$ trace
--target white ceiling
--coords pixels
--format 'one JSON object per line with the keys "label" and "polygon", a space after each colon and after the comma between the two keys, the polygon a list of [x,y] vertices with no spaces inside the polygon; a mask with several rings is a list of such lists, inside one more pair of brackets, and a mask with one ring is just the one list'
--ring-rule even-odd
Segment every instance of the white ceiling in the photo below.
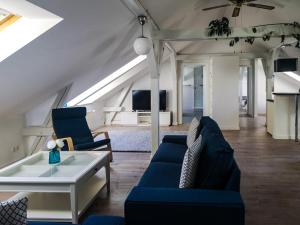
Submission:
{"label": "white ceiling", "polygon": [[79,0],[30,0],[30,2],[55,14],[65,19],[53,28],[5,60],[0,63],[0,74],[1,78],[0,87],[1,92],[0,97],[0,114],[13,111],[21,113],[30,109],[34,106],[42,102],[49,97],[68,84],[79,79],[81,81],[74,84],[75,88],[79,92],[91,86],[95,81],[99,81],[103,77],[129,61],[136,56],[132,48],[132,43],[136,35],[138,26],[133,16],[123,4],[118,0],[91,0],[87,1]]}
{"label": "white ceiling", "polygon": [[[132,44],[140,29],[132,13],[118,0],[30,0],[28,1],[55,14],[64,19],[62,22],[5,60],[0,63],[0,74],[1,78],[0,87],[0,114],[15,111],[20,113],[30,109],[56,93],[60,89],[74,81],[73,89],[70,97],[74,97],[91,86],[98,81],[128,62],[136,56],[132,48]],[[161,28],[167,28],[194,29],[206,27],[211,20],[225,16],[231,17],[232,8],[203,12],[200,8],[226,3],[226,0],[141,0],[142,4],[146,7]],[[250,8],[243,8],[240,17],[236,19],[231,19],[231,23],[236,26],[246,26],[278,22],[287,22],[300,21],[300,0],[287,0],[285,1],[277,1],[277,6],[282,5],[273,11],[267,11]],[[172,43],[179,53],[196,54],[217,52],[250,51],[264,51],[271,46],[261,42],[256,42],[253,47],[243,44],[230,49],[227,42],[204,41],[195,43]],[[272,0],[259,0],[260,3],[268,3]]]}
{"label": "white ceiling", "polygon": [[[144,7],[149,10],[150,13],[162,29],[188,29],[207,28],[210,21],[224,17],[224,16],[229,18],[232,27],[247,27],[257,25],[273,23],[285,23],[297,21],[300,22],[300,16],[299,12],[300,8],[300,0],[287,0],[283,1],[277,0],[257,0],[256,3],[267,4],[277,7],[272,11],[254,8],[243,6],[239,18],[231,18],[233,7],[222,8],[209,11],[202,11],[202,8],[225,4],[229,2],[225,0],[157,0],[155,1],[141,0]],[[173,45],[178,52],[182,54],[195,54],[216,53],[243,52],[263,52],[267,49],[277,46],[280,42],[280,38],[269,42],[255,41],[254,45],[252,46],[245,43],[240,43],[233,48],[229,48],[229,41],[207,41],[178,43],[173,43]]]}

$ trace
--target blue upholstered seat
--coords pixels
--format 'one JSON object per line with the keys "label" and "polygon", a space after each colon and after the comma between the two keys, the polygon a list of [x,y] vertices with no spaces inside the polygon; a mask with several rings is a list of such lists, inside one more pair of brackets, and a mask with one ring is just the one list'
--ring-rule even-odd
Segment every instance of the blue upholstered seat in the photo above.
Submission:
{"label": "blue upholstered seat", "polygon": [[82,225],[125,225],[124,218],[116,216],[98,216],[94,215],[96,216],[91,216],[86,219],[83,223]]}
{"label": "blue upholstered seat", "polygon": [[73,223],[67,223],[53,222],[43,222],[36,221],[32,222],[28,222],[27,225],[70,225]]}
{"label": "blue upholstered seat", "polygon": [[178,144],[168,143],[161,143],[157,151],[153,157],[152,160],[152,162],[166,162],[177,163],[182,164],[185,152],[186,152],[187,148],[187,146]]}
{"label": "blue upholstered seat", "polygon": [[[73,108],[61,108],[52,110],[52,117],[53,127],[57,138],[62,138],[71,137],[74,145],[74,150],[84,150],[95,149],[100,147],[110,145],[110,139],[106,139],[95,142],[86,120],[86,107],[75,107]],[[67,150],[66,148],[62,150]]]}
{"label": "blue upholstered seat", "polygon": [[162,187],[166,188],[170,187],[175,188],[173,187],[178,188],[180,179],[182,165],[180,164],[172,163],[156,162],[152,162],[149,166],[140,180],[138,186],[145,187]]}

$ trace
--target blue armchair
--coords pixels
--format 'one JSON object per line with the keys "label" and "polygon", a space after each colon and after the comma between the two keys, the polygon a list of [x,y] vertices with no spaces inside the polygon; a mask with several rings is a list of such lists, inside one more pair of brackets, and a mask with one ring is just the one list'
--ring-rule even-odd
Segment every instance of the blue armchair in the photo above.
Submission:
{"label": "blue armchair", "polygon": [[[109,137],[108,132],[92,132],[89,128],[86,119],[86,107],[75,107],[73,108],[60,108],[52,110],[52,121],[56,139],[57,138],[62,139],[67,143],[66,147],[61,150],[74,150],[78,151],[91,150],[109,150],[111,154],[111,161],[112,159],[112,151]],[[104,134],[105,139],[98,141],[94,141],[94,138],[101,134]]]}

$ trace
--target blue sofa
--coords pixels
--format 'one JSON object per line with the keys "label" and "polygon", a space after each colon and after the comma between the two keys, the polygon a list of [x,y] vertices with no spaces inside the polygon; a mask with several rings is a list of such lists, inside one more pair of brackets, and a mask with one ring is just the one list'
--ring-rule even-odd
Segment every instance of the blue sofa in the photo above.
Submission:
{"label": "blue sofa", "polygon": [[126,200],[125,205],[125,221],[127,225],[180,225],[184,224],[193,225],[244,225],[245,210],[243,201],[239,192],[240,188],[240,171],[233,157],[233,150],[224,138],[222,133],[216,122],[208,117],[202,117],[198,133],[202,135],[203,150],[200,157],[196,181],[194,189],[180,189],[179,184],[181,171],[184,155],[187,149],[186,142],[186,136],[182,135],[177,135],[165,136],[150,164],[137,185],[132,190]]}
{"label": "blue sofa", "polygon": [[[125,202],[125,218],[117,217],[93,216],[88,218],[82,225],[184,225],[244,225],[245,209],[243,201],[240,194],[240,171],[236,162],[233,156],[233,150],[224,138],[222,133],[219,127],[215,121],[208,117],[202,117],[198,131],[202,136],[203,151],[201,152],[194,189],[179,189],[179,183],[184,155],[187,149],[186,142],[186,136],[182,135],[169,135],[165,136],[150,164],[141,178],[138,184],[130,192]],[[28,225],[63,225],[58,223],[41,223],[35,222]]]}

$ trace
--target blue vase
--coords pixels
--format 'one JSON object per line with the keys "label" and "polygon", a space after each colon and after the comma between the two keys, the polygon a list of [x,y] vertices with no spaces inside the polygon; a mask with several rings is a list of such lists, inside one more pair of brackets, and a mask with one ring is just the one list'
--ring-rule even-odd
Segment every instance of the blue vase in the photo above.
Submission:
{"label": "blue vase", "polygon": [[50,149],[49,156],[49,164],[55,164],[60,162],[60,151],[56,149],[52,149],[51,151]]}

